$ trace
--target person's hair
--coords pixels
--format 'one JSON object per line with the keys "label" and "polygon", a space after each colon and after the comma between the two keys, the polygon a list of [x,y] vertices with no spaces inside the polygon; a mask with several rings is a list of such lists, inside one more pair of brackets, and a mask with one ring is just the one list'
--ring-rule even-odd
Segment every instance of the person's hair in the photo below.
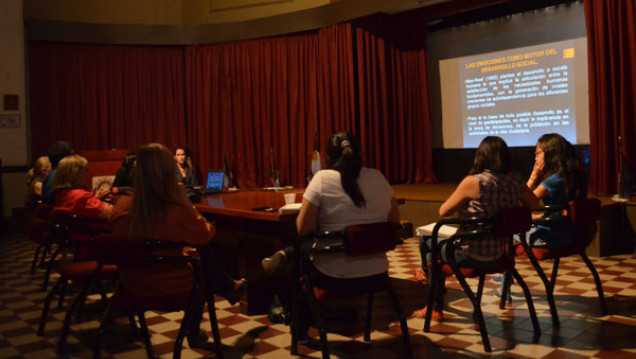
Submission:
{"label": "person's hair", "polygon": [[155,228],[158,215],[165,213],[168,204],[173,204],[189,206],[187,199],[181,192],[177,177],[177,168],[174,160],[174,156],[163,144],[151,143],[140,148],[137,157],[137,163],[134,170],[133,183],[134,195],[130,211],[131,225],[131,237],[140,238],[146,235],[156,235]]}
{"label": "person's hair", "polygon": [[129,153],[124,157],[124,158],[122,162],[122,167],[127,168],[133,168],[134,166],[134,164],[137,159],[137,154],[133,152]]}
{"label": "person's hair", "polygon": [[82,184],[82,178],[88,162],[85,158],[79,155],[70,155],[61,159],[57,167],[52,186],[54,190],[80,188]]}
{"label": "person's hair", "polygon": [[508,146],[504,140],[497,136],[486,136],[481,142],[476,152],[474,162],[469,172],[469,175],[477,174],[487,170],[494,173],[499,173],[503,174],[508,173],[511,169],[511,158]]}
{"label": "person's hair", "polygon": [[69,142],[63,141],[58,141],[51,146],[48,151],[48,156],[52,166],[52,168],[56,168],[58,165],[61,159],[72,154],[73,154],[73,150],[72,146]]}
{"label": "person's hair", "polygon": [[44,169],[46,169],[50,170],[52,166],[48,157],[49,156],[40,156],[36,161],[33,167],[28,171],[27,180],[27,184],[31,184],[31,183],[37,176],[41,176]]}
{"label": "person's hair", "polygon": [[544,165],[541,178],[538,180],[542,181],[554,174],[558,174],[565,183],[565,194],[572,197],[587,194],[587,184],[585,172],[579,157],[573,145],[559,134],[553,133],[542,135],[539,139],[537,144],[544,153]]}
{"label": "person's hair", "polygon": [[359,140],[352,133],[346,132],[340,132],[332,135],[329,140],[327,145],[328,165],[329,168],[337,171],[341,174],[341,181],[342,187],[357,207],[361,207],[365,205],[365,199],[357,183],[362,165],[361,148]]}

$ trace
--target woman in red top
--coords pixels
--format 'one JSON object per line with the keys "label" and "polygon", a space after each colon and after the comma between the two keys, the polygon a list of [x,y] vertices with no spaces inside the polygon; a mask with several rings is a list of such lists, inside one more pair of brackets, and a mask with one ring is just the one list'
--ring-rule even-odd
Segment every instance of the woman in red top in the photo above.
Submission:
{"label": "woman in red top", "polygon": [[75,215],[91,218],[108,218],[112,211],[113,207],[111,204],[103,202],[101,199],[106,197],[109,193],[108,191],[99,191],[94,195],[85,189],[87,180],[87,170],[86,172],[87,161],[84,157],[77,155],[72,155],[63,158],[59,163],[53,181],[53,189],[55,193],[55,203],[57,208],[63,209]]}

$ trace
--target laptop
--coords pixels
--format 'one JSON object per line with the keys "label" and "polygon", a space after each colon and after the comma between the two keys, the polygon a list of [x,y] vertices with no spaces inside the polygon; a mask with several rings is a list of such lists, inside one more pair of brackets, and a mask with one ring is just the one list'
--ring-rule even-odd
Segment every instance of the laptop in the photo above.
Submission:
{"label": "laptop", "polygon": [[224,178],[224,172],[221,170],[214,170],[208,172],[206,184],[204,194],[209,194],[218,193],[222,192],[223,188]]}

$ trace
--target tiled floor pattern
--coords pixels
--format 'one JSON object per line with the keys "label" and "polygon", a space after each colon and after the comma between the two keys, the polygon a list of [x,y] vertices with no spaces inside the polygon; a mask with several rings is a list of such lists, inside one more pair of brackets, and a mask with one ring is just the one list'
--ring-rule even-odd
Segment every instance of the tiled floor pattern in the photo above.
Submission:
{"label": "tiled floor pattern", "polygon": [[[496,285],[488,280],[482,304],[493,349],[491,354],[484,353],[480,337],[472,322],[472,308],[455,279],[448,279],[447,309],[443,323],[433,325],[430,333],[423,333],[423,320],[415,318],[408,319],[414,358],[496,357],[553,359],[562,358],[592,358],[615,359],[636,357],[636,255],[620,255],[593,260],[600,273],[611,315],[600,317],[594,282],[583,262],[575,258],[562,261],[555,293],[561,321],[560,328],[552,328],[542,284],[530,264],[522,259],[516,265],[533,293],[542,331],[540,336],[534,340],[525,302],[519,288],[514,286],[513,304],[501,312],[493,295]],[[45,295],[40,289],[43,269],[30,276],[29,267],[35,246],[21,233],[2,237],[0,241],[0,358],[57,358],[55,351],[65,310],[54,309],[49,318],[44,337],[37,337],[36,331]],[[365,303],[363,299],[349,303],[331,303],[328,318],[334,322],[331,326],[336,333],[328,335],[333,358],[403,358],[399,327],[384,294],[377,299],[371,343],[364,343],[362,336]],[[218,299],[216,304],[226,358],[289,358],[290,334],[287,326],[280,324],[271,324],[265,316],[247,316],[238,314],[238,306],[231,306],[225,301]],[[413,274],[420,262],[416,239],[411,239],[390,254],[391,275],[407,315],[425,304],[426,286],[415,282]],[[86,307],[84,321],[73,325],[64,356],[71,358],[87,358],[92,356],[91,347],[98,323],[100,305],[92,296]],[[173,341],[180,323],[181,313],[147,313],[148,324],[152,334],[153,349],[158,357],[171,358]],[[102,358],[141,358],[146,356],[142,343],[133,339],[125,320],[108,331]],[[312,339],[309,346],[300,346],[300,355],[308,357],[320,357],[318,342]],[[201,350],[191,350],[184,345],[182,358],[214,357],[214,353]],[[209,322],[205,318],[202,327],[209,333]],[[318,336],[313,329],[309,335]]]}

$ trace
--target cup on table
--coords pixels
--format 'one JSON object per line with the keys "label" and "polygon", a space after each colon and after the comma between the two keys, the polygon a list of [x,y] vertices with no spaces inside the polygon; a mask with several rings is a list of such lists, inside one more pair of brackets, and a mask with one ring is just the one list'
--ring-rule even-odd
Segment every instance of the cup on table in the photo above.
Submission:
{"label": "cup on table", "polygon": [[284,193],[285,203],[286,204],[292,204],[296,202],[296,193],[286,193],[285,195]]}

